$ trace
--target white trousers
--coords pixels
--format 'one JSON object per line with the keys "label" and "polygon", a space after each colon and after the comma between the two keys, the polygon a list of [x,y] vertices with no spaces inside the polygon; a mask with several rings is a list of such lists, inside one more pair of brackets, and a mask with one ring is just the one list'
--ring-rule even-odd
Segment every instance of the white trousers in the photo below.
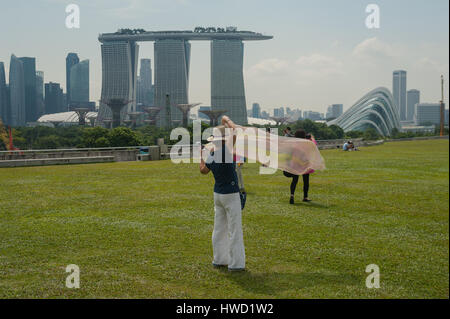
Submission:
{"label": "white trousers", "polygon": [[215,212],[214,229],[212,236],[213,252],[213,263],[217,265],[228,265],[229,269],[245,269],[245,251],[243,239],[242,222],[241,206],[239,193],[223,194],[214,193],[214,208]]}

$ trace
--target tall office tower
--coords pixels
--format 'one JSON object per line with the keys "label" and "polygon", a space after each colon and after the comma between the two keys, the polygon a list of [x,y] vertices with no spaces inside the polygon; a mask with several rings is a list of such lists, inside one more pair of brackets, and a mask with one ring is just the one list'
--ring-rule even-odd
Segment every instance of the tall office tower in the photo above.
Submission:
{"label": "tall office tower", "polygon": [[295,121],[296,121],[300,120],[302,116],[301,116],[302,114],[301,110],[297,109],[293,110],[291,112],[290,118]]}
{"label": "tall office tower", "polygon": [[304,111],[304,113],[303,117],[310,120],[315,121],[321,120],[323,118],[323,114],[320,113],[315,111]]}
{"label": "tall office tower", "polygon": [[10,102],[10,118],[9,118],[11,126],[24,126],[26,123],[26,117],[25,94],[25,85],[24,70],[22,61],[14,55],[11,56],[9,75]]}
{"label": "tall office tower", "polygon": [[50,83],[45,83],[45,114],[47,114],[58,113],[66,111],[65,107],[63,104],[64,102],[63,97],[63,93],[59,83],[48,82]]}
{"label": "tall office tower", "polygon": [[230,117],[235,123],[243,125],[247,124],[247,114],[245,94],[243,74],[243,59],[244,47],[242,41],[238,39],[234,40],[217,40],[215,39],[211,41],[211,102],[213,110],[227,110],[226,115]]}
{"label": "tall office tower", "polygon": [[419,103],[415,105],[414,121],[416,125],[440,125],[440,103]]}
{"label": "tall office tower", "polygon": [[71,100],[70,96],[71,86],[71,70],[73,66],[79,63],[79,58],[77,54],[75,53],[68,53],[67,57],[66,58],[66,89],[67,99],[67,103],[70,104]]}
{"label": "tall office tower", "polygon": [[413,121],[414,119],[415,105],[419,103],[420,103],[420,91],[418,90],[412,89],[407,91],[407,113],[406,120],[409,121]]}
{"label": "tall office tower", "polygon": [[139,106],[143,105],[143,95],[141,81],[139,74],[136,78],[136,101],[138,109],[139,107]]}
{"label": "tall office tower", "polygon": [[84,60],[76,64],[72,67],[70,71],[70,93],[68,90],[66,93],[68,98],[70,97],[69,107],[72,106],[72,103],[89,102],[89,60]]}
{"label": "tall office tower", "polygon": [[36,98],[37,116],[38,118],[43,115],[45,114],[44,92],[44,72],[42,71],[36,71]]}
{"label": "tall office tower", "polygon": [[407,119],[406,108],[406,98],[407,76],[407,72],[402,70],[398,70],[393,72],[393,93],[394,101],[398,108],[398,113],[401,121],[405,121]]}
{"label": "tall office tower", "polygon": [[257,103],[253,103],[252,108],[252,117],[257,118],[261,118],[261,109],[259,104]]}
{"label": "tall office tower", "polygon": [[[176,104],[185,104],[189,103],[188,99],[189,83],[189,73],[191,44],[186,40],[163,39],[165,40],[156,40],[154,45],[155,73],[155,89],[154,104],[158,107],[162,107],[159,117],[158,126],[171,126],[173,120],[182,120],[183,116],[181,111],[176,106]],[[166,95],[169,95],[170,103],[169,109],[166,105]]]}
{"label": "tall office tower", "polygon": [[0,118],[5,125],[9,124],[9,106],[7,102],[8,101],[7,97],[7,93],[6,78],[4,64],[3,62],[0,62]]}
{"label": "tall office tower", "polygon": [[343,114],[343,104],[332,104],[330,107],[330,114],[332,118],[337,118]]}
{"label": "tall office tower", "polygon": [[138,90],[140,90],[140,103],[146,106],[150,106],[153,105],[153,101],[152,86],[153,88],[152,78],[151,59],[141,59],[140,62],[139,83]]}
{"label": "tall office tower", "polygon": [[121,111],[121,121],[125,119],[126,113],[136,111],[136,96],[137,74],[137,63],[139,47],[134,41],[112,41],[101,44],[102,62],[102,83],[101,102],[97,119],[97,123],[102,124],[104,119],[112,118],[112,112],[105,102],[114,99],[122,99],[129,102]]}
{"label": "tall office tower", "polygon": [[18,60],[22,61],[24,73],[25,93],[25,114],[26,122],[33,122],[37,120],[36,92],[36,62],[34,57],[22,57]]}

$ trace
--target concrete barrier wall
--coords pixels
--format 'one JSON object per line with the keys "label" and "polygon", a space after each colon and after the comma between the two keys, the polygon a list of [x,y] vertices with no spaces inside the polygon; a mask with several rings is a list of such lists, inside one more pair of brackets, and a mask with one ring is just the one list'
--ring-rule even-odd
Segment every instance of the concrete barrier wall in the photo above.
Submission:
{"label": "concrete barrier wall", "polygon": [[391,139],[385,141],[387,142],[397,142],[406,141],[423,140],[430,140],[449,139],[449,136],[427,136],[423,137],[406,138],[396,139]]}
{"label": "concrete barrier wall", "polygon": [[9,160],[41,159],[63,158],[84,157],[89,157],[110,156],[114,157],[114,161],[135,161],[137,155],[139,151],[138,149],[82,149],[60,150],[54,149],[56,150],[39,150],[12,152],[0,152],[0,161]]}
{"label": "concrete barrier wall", "polygon": [[34,166],[59,165],[78,164],[99,163],[114,162],[114,156],[94,156],[92,157],[81,157],[59,158],[25,159],[10,160],[6,160],[0,161],[0,168]]}
{"label": "concrete barrier wall", "polygon": [[[138,146],[132,147],[110,148],[61,149],[43,150],[3,151],[0,152],[0,167],[10,167],[36,165],[49,165],[79,163],[86,163],[98,161],[136,161],[141,148],[148,148],[149,160],[157,160],[170,158],[169,153],[172,146],[164,145],[156,145],[142,147]],[[441,137],[437,136],[421,137],[388,140],[368,141],[363,141],[362,138],[353,139],[355,146],[359,147],[379,145],[385,142],[394,142],[420,140],[449,139],[448,136]],[[319,150],[330,149],[341,149],[343,145],[347,140],[345,139],[337,140],[317,140]],[[190,156],[189,152],[183,155]]]}

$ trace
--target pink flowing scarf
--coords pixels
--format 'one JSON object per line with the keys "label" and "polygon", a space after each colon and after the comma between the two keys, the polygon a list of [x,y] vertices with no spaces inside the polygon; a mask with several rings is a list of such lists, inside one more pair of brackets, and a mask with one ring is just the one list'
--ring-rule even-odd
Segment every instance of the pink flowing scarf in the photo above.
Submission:
{"label": "pink flowing scarf", "polygon": [[[288,137],[280,136],[268,133],[265,129],[250,127],[238,127],[236,131],[237,135],[235,149],[236,155],[245,157],[251,162],[258,162],[265,165],[297,175],[312,173],[316,170],[325,170],[325,165],[324,160],[314,142],[310,140],[292,137]],[[264,155],[264,146],[266,151]],[[272,161],[268,160],[270,156]]]}

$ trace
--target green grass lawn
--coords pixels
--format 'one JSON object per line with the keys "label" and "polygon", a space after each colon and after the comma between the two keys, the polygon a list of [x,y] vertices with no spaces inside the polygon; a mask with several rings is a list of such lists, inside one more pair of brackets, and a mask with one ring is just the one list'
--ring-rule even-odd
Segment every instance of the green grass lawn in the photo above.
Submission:
{"label": "green grass lawn", "polygon": [[[288,204],[290,180],[278,172],[274,175],[259,175],[257,164],[246,165],[243,170],[248,196],[247,205],[243,213],[243,222],[248,271],[244,273],[231,273],[211,267],[212,255],[211,236],[213,225],[213,177],[200,175],[197,164],[173,164],[169,161],[120,163],[0,169],[0,298],[7,298],[135,298],[449,298],[449,144],[448,140],[387,143],[381,146],[363,148],[361,152],[322,151],[328,169],[311,175],[310,203],[302,203],[301,178],[294,206]],[[81,271],[81,289],[65,288],[66,270],[68,264],[77,264]],[[365,267],[370,264],[378,264],[381,275],[381,289],[367,289]]]}

